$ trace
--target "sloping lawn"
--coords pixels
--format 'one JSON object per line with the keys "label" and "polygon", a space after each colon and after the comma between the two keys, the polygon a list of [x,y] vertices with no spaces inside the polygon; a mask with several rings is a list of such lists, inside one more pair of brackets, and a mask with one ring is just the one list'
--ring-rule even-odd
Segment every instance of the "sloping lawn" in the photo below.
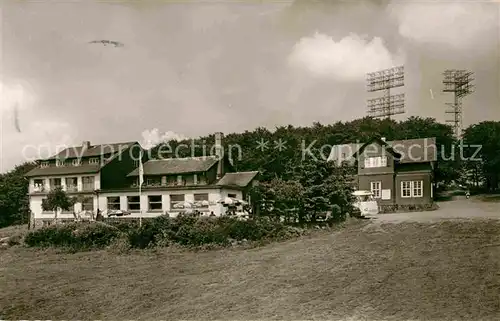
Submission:
{"label": "sloping lawn", "polygon": [[139,319],[144,320],[213,319],[254,320],[258,319],[399,320],[500,320],[500,222],[475,220],[423,224],[411,223],[378,225],[364,222],[351,225],[337,232],[321,232],[316,235],[254,249],[231,249],[198,253],[169,250],[119,255],[104,251],[73,254],[58,254],[53,251],[37,251],[20,248],[0,251],[0,306],[2,319]]}
{"label": "sloping lawn", "polygon": [[481,197],[481,200],[485,202],[500,202],[500,194],[495,194],[493,195],[485,195]]}
{"label": "sloping lawn", "polygon": [[14,235],[20,233],[25,233],[29,230],[27,230],[27,225],[16,225],[7,227],[3,228],[0,228],[0,238],[13,236]]}

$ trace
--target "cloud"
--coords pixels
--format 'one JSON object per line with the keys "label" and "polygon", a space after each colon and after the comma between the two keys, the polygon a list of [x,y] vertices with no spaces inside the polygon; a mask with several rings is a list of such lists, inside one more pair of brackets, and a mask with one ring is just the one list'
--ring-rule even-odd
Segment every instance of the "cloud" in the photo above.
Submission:
{"label": "cloud", "polygon": [[157,145],[162,142],[167,142],[173,140],[180,141],[188,138],[181,134],[170,131],[165,132],[161,134],[158,129],[156,128],[150,130],[144,130],[142,133],[142,139],[140,143],[143,148],[149,149]]}
{"label": "cloud", "polygon": [[[38,98],[33,86],[29,82],[13,79],[7,82],[3,76],[2,82],[0,82],[0,106],[1,122],[0,145],[0,171],[10,170],[17,164],[22,162],[31,161],[52,156],[62,149],[72,145],[76,136],[76,130],[68,123],[62,120],[56,118],[52,118],[46,113],[38,113],[36,106],[39,102]],[[16,121],[20,126],[20,133],[16,128]],[[14,112],[14,108],[17,108],[17,112]]]}
{"label": "cloud", "polygon": [[20,109],[27,109],[31,108],[34,104],[35,100],[35,96],[34,91],[30,84],[26,82],[20,82],[19,81],[8,83],[0,82],[0,106],[2,113],[10,111],[16,106]]}
{"label": "cloud", "polygon": [[415,42],[450,46],[456,49],[477,48],[477,46],[486,45],[491,45],[498,46],[498,39],[488,37],[488,35],[496,37],[496,31],[500,29],[500,25],[498,15],[498,4],[495,4],[496,0],[491,1],[461,2],[432,3],[418,2],[399,3],[393,2],[388,8],[391,15],[396,19],[399,24],[398,30],[400,35]]}
{"label": "cloud", "polygon": [[63,149],[75,145],[76,129],[67,122],[54,120],[43,120],[31,121],[23,127],[23,131],[20,133],[15,132],[11,126],[6,126],[9,122],[5,117],[2,121],[3,125],[1,139],[0,143],[1,147],[0,151],[1,157],[0,171],[6,171],[12,169],[14,166],[27,161],[32,161],[49,157],[54,155]]}
{"label": "cloud", "polygon": [[337,42],[330,36],[316,32],[313,37],[305,37],[301,39],[295,45],[288,59],[289,62],[292,66],[301,68],[318,77],[331,78],[343,81],[356,81],[365,79],[366,73],[392,67],[401,62],[401,57],[393,56],[385,46],[381,38],[375,37],[370,42],[355,34],[351,34],[343,38]]}

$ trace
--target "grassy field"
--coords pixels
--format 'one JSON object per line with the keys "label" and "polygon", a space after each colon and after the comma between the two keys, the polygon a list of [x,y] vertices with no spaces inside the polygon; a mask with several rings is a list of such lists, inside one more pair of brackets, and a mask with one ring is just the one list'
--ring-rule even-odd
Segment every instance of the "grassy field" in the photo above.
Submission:
{"label": "grassy field", "polygon": [[250,320],[267,319],[390,320],[500,320],[500,221],[454,221],[431,224],[404,223],[400,224],[371,224],[365,221],[351,224],[337,232],[321,231],[312,236],[252,249],[232,249],[196,253],[177,250],[167,250],[119,255],[104,251],[73,254],[58,254],[54,251],[37,251],[21,248],[13,248],[0,251],[0,306],[2,319],[139,319],[143,320],[214,319]]}
{"label": "grassy field", "polygon": [[27,225],[14,225],[16,226],[11,226],[4,228],[0,228],[0,239],[4,237],[9,237],[16,234],[21,233],[25,233],[29,230],[27,230]]}
{"label": "grassy field", "polygon": [[496,194],[492,195],[486,195],[481,197],[481,200],[485,202],[500,202],[500,196],[499,194]]}

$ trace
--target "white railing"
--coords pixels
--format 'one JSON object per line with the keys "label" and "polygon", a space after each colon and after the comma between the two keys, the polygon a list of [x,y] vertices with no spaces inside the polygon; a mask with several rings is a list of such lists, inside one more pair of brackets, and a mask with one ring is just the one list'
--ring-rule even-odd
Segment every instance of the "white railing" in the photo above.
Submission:
{"label": "white railing", "polygon": [[78,191],[78,187],[73,185],[69,186],[67,186],[65,187],[65,191],[72,192],[76,192]]}
{"label": "white railing", "polygon": [[32,188],[32,192],[36,193],[40,193],[45,192],[49,189],[42,185],[36,185]]}

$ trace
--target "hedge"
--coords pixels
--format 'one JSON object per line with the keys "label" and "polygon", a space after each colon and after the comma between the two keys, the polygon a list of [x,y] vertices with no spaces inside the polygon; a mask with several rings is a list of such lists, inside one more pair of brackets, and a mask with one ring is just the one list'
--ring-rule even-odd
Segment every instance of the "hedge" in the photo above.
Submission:
{"label": "hedge", "polygon": [[259,219],[244,220],[228,217],[206,217],[180,216],[172,219],[166,216],[160,216],[146,221],[140,227],[134,223],[123,222],[112,224],[98,222],[86,223],[73,223],[65,225],[56,225],[33,231],[26,236],[24,241],[27,246],[36,247],[66,247],[77,250],[99,249],[112,245],[115,240],[126,241],[131,248],[141,249],[155,247],[163,247],[175,244],[194,247],[208,244],[226,246],[237,241],[257,241],[279,239],[284,239],[301,234],[299,229],[287,226],[282,223],[263,218]]}

